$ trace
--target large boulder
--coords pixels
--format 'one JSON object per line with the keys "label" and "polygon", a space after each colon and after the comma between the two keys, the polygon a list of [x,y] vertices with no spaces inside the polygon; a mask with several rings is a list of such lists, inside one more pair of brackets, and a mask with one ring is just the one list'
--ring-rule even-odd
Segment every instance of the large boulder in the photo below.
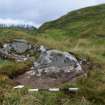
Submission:
{"label": "large boulder", "polygon": [[43,73],[46,74],[56,73],[60,73],[64,72],[65,73],[73,71],[78,72],[82,71],[82,68],[80,64],[74,55],[71,54],[67,52],[63,52],[58,50],[46,50],[43,45],[42,47],[41,45],[40,49],[41,53],[39,58],[38,58],[37,62],[34,62],[34,69],[36,73],[37,76],[41,76]]}

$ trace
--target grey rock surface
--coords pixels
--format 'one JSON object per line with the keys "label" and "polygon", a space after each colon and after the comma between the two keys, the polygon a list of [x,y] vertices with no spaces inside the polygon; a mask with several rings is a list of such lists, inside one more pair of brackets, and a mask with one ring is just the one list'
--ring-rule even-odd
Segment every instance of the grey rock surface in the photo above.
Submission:
{"label": "grey rock surface", "polygon": [[27,52],[26,51],[31,49],[32,47],[33,46],[26,41],[21,39],[16,39],[11,42],[3,45],[3,49],[8,52],[8,53],[13,52],[20,54]]}
{"label": "grey rock surface", "polygon": [[23,40],[19,39],[21,40],[17,39],[19,40],[14,40],[10,45],[10,46],[16,53],[20,53],[20,54],[25,52],[30,49],[31,49],[31,46],[27,41]]}
{"label": "grey rock surface", "polygon": [[[1,58],[4,58],[11,59],[11,58],[19,62],[26,61],[27,60],[31,60],[31,56],[30,58],[31,55],[29,54],[35,53],[35,49],[34,51],[35,48],[35,44],[33,48],[33,45],[32,45],[28,42],[26,40],[20,39],[14,39],[16,40],[11,41],[13,42],[5,43],[1,49],[0,47],[0,52],[1,56],[0,54]],[[27,52],[28,50],[28,54]]]}
{"label": "grey rock surface", "polygon": [[54,73],[59,73],[64,72],[64,73],[73,71],[78,72],[82,71],[82,68],[80,64],[76,58],[76,57],[71,54],[67,52],[63,52],[58,50],[46,50],[43,45],[42,47],[41,45],[40,49],[41,53],[39,58],[36,63],[35,61],[34,64],[34,69],[36,73],[37,76],[41,76],[44,72],[44,74],[47,73],[45,74]]}
{"label": "grey rock surface", "polygon": [[[40,46],[38,49],[38,46],[34,45],[32,45],[25,40],[17,39],[16,39],[10,43],[4,44],[2,49],[1,47],[0,50],[0,56],[3,58],[9,59],[13,59],[17,61],[18,62],[28,61],[29,60],[33,62],[33,67],[32,65],[31,70],[35,71],[34,72],[34,75],[38,76],[42,76],[43,74],[48,75],[53,75],[53,73],[55,73],[59,75],[60,74],[68,73],[72,72],[79,73],[82,71],[81,62],[78,61],[74,55],[69,53],[70,52],[65,52],[53,49],[49,49],[43,46]],[[33,55],[30,54],[32,53],[36,53],[37,51],[39,54],[39,56],[37,60],[35,60],[35,55],[33,59]],[[28,54],[23,54],[26,52],[27,52],[28,50]],[[29,53],[30,50],[31,53]]]}

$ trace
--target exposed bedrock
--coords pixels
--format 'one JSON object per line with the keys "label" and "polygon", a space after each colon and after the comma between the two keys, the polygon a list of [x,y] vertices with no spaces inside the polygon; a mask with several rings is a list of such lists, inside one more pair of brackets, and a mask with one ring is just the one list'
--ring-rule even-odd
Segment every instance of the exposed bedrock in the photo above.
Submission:
{"label": "exposed bedrock", "polygon": [[[17,62],[29,61],[29,60],[34,63],[33,64],[31,68],[32,72],[33,70],[33,75],[40,77],[44,75],[49,76],[53,76],[55,75],[59,77],[60,76],[64,76],[65,73],[66,75],[72,73],[76,75],[77,74],[82,73],[84,72],[83,65],[86,65],[83,62],[87,63],[87,61],[83,59],[79,60],[78,60],[74,54],[67,52],[60,51],[55,49],[49,49],[45,47],[42,45],[40,46],[36,44],[37,45],[33,45],[28,42],[28,41],[21,39],[16,39],[12,41],[12,42],[4,44],[0,49],[0,55],[1,59],[12,59],[16,61]],[[35,57],[36,54],[40,55],[35,60],[36,55]]]}
{"label": "exposed bedrock", "polygon": [[34,62],[34,65],[32,69],[35,71],[36,76],[41,76],[43,74],[48,74],[46,75],[53,73],[59,74],[60,73],[68,73],[72,72],[79,73],[83,71],[82,68],[81,64],[80,63],[76,58],[75,56],[67,52],[63,52],[58,50],[53,50],[55,49],[48,50],[45,48],[43,47],[45,46],[40,46],[40,56],[37,61]]}

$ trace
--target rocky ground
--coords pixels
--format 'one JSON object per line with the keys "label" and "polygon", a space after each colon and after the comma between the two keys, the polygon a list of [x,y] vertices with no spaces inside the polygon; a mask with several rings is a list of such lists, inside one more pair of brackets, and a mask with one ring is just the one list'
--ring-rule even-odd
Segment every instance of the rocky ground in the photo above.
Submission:
{"label": "rocky ground", "polygon": [[[26,86],[30,86],[36,88],[41,88],[58,87],[62,85],[62,84],[67,82],[71,82],[77,78],[75,77],[77,77],[86,73],[87,69],[89,68],[89,64],[86,59],[82,59],[78,58],[72,53],[60,51],[58,50],[45,48],[44,46],[33,45],[28,42],[25,40],[20,39],[16,39],[12,41],[14,42],[10,42],[3,45],[0,49],[0,55],[1,59],[6,59],[13,60],[17,62],[31,61],[33,64],[29,71],[25,73],[14,78],[14,80],[17,84],[21,84]],[[37,58],[36,60],[36,55],[38,55]]]}

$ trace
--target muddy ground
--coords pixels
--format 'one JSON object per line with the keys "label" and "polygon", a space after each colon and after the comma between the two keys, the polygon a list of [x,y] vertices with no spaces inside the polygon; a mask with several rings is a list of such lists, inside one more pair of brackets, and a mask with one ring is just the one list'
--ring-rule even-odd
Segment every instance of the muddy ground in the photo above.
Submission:
{"label": "muddy ground", "polygon": [[63,84],[69,82],[73,82],[75,79],[75,77],[81,75],[81,73],[79,74],[78,75],[73,72],[62,74],[64,75],[53,74],[49,76],[45,75],[41,76],[42,77],[37,77],[33,75],[33,76],[29,74],[30,71],[27,72],[15,78],[14,79],[15,83],[16,81],[18,85],[19,84],[34,88],[44,89],[57,87],[61,87],[62,85]]}

